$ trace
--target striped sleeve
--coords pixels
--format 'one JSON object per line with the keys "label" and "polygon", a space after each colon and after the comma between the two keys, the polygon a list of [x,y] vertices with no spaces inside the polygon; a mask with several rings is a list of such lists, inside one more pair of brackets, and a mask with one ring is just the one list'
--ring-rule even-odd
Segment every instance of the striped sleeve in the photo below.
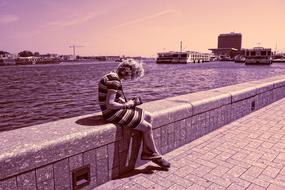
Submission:
{"label": "striped sleeve", "polygon": [[111,74],[107,76],[106,85],[108,89],[119,90],[121,87],[121,83],[118,77],[115,76]]}
{"label": "striped sleeve", "polygon": [[108,89],[119,90],[121,85],[119,81],[108,81],[107,80],[106,85]]}

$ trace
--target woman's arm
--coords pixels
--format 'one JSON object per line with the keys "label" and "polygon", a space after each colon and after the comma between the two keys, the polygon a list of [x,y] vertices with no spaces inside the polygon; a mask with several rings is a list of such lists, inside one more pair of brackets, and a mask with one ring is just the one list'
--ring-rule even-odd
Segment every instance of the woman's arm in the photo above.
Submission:
{"label": "woman's arm", "polygon": [[106,105],[108,109],[119,109],[130,108],[134,106],[135,105],[133,100],[129,100],[128,102],[122,103],[115,102],[116,94],[116,90],[110,89],[109,89],[107,93],[106,101]]}
{"label": "woman's arm", "polygon": [[119,96],[119,100],[121,103],[125,103],[126,101],[124,98],[120,97]]}

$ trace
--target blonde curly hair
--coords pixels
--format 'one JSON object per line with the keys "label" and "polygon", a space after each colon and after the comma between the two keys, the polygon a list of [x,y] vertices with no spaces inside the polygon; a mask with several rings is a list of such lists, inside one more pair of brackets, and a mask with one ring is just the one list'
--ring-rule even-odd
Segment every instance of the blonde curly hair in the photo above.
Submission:
{"label": "blonde curly hair", "polygon": [[144,75],[144,71],[142,62],[132,59],[125,59],[118,65],[117,69],[117,73],[122,76],[124,72],[125,74],[126,72],[131,74],[131,80],[136,79],[143,76]]}

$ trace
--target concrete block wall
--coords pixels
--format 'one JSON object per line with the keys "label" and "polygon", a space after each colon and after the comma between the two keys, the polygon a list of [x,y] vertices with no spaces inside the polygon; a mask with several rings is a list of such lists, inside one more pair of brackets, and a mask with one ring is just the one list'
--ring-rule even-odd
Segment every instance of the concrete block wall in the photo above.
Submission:
{"label": "concrete block wall", "polygon": [[[38,189],[46,189],[51,190],[56,189],[72,189],[73,185],[72,172],[80,167],[89,165],[90,170],[90,184],[82,189],[91,189],[131,170],[146,162],[140,160],[141,144],[141,134],[136,131],[105,122],[99,113],[77,117],[0,133],[0,190]],[[154,137],[159,150],[163,154],[192,141],[208,133],[269,104],[285,97],[285,76],[276,76],[276,77],[205,91],[173,97],[146,103],[140,106],[153,115],[153,122]]]}

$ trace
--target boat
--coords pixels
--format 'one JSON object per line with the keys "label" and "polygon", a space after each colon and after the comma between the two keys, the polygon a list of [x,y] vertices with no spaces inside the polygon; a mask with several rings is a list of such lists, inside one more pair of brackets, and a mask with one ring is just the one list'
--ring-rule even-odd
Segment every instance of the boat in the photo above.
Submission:
{"label": "boat", "polygon": [[233,61],[234,59],[229,56],[224,55],[220,55],[218,58],[219,61]]}
{"label": "boat", "polygon": [[276,58],[271,60],[273,61],[271,62],[281,63],[285,63],[285,58]]}
{"label": "boat", "polygon": [[158,58],[157,56],[156,63],[159,64],[179,64],[196,63],[209,62],[210,60],[210,54],[208,53],[203,53],[192,51],[184,51],[186,52],[179,51],[181,52],[174,51],[171,51],[167,52],[162,52],[158,53]]}
{"label": "boat", "polygon": [[278,62],[276,63],[281,62],[283,62],[281,63],[285,62],[285,53],[277,53],[279,54],[275,54],[272,59],[272,62]]}
{"label": "boat", "polygon": [[238,55],[234,57],[234,62],[237,63],[244,63],[245,61],[245,57],[242,55]]}
{"label": "boat", "polygon": [[270,65],[272,62],[272,55],[271,48],[255,47],[251,49],[245,49],[245,64],[248,65]]}

